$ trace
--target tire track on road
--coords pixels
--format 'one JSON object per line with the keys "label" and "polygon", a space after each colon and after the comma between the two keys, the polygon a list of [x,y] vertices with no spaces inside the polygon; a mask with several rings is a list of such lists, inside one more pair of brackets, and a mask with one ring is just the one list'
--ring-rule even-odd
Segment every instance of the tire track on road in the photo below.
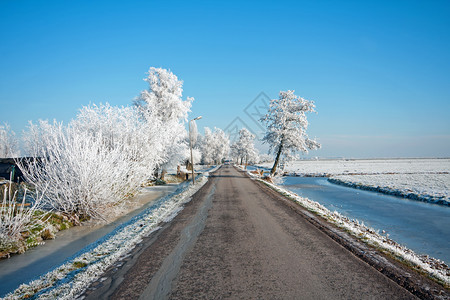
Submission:
{"label": "tire track on road", "polygon": [[202,232],[205,226],[206,220],[208,216],[208,212],[211,208],[213,203],[212,199],[215,193],[215,186],[214,184],[204,202],[188,225],[183,230],[178,244],[166,258],[158,272],[153,277],[149,284],[140,296],[139,300],[154,299],[167,299],[172,289],[172,283],[176,278],[179,272],[182,263],[186,255],[193,247],[196,242],[198,237]]}

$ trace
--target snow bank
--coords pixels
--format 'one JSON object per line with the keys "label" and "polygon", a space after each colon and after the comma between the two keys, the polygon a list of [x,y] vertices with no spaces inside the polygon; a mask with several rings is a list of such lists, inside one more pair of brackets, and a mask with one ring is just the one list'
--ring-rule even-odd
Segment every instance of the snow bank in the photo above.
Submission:
{"label": "snow bank", "polygon": [[330,182],[360,189],[375,191],[416,200],[443,205],[450,206],[450,174],[384,174],[382,175],[347,175],[333,176],[328,179]]}
{"label": "snow bank", "polygon": [[83,292],[90,284],[101,276],[107,268],[111,266],[117,260],[126,255],[146,236],[159,229],[158,225],[162,223],[170,220],[180,211],[185,203],[189,202],[191,198],[207,181],[207,176],[200,176],[193,187],[189,182],[181,184],[179,188],[172,194],[161,199],[128,222],[121,225],[112,232],[96,242],[88,246],[77,254],[58,267],[37,279],[26,284],[22,284],[19,288],[4,297],[4,299],[20,299],[33,297],[41,299],[72,299]]}

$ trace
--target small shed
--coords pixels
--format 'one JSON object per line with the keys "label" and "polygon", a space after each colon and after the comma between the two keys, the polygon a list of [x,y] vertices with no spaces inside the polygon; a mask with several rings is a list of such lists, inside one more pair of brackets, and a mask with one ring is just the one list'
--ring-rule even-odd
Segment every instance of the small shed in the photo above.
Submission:
{"label": "small shed", "polygon": [[[29,158],[0,158],[0,178],[2,178],[16,182],[23,181],[23,174],[18,166],[17,167],[16,160],[22,161],[25,160],[29,161],[31,159]],[[11,178],[11,174],[12,176],[14,178]]]}

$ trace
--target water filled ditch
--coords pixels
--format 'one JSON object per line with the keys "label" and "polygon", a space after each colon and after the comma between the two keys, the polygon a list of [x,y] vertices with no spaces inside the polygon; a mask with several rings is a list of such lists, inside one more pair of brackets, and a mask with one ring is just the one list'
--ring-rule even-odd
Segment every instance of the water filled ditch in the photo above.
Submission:
{"label": "water filled ditch", "polygon": [[323,177],[285,177],[282,186],[302,197],[306,197],[323,205],[331,211],[336,211],[352,219],[358,219],[368,226],[381,231],[385,230],[389,237],[419,254],[426,254],[450,263],[450,207],[427,203],[370,191],[365,191],[333,184]]}

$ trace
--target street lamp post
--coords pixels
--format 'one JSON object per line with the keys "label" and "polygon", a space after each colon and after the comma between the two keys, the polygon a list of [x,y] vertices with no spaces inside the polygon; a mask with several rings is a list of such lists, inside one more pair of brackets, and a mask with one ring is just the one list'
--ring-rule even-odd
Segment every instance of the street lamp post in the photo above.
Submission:
{"label": "street lamp post", "polygon": [[200,119],[203,117],[201,116],[200,116],[193,119],[188,123],[189,129],[189,142],[190,148],[191,164],[192,176],[193,184],[195,184],[194,164],[193,160],[192,143],[192,138],[191,134],[190,123]]}

